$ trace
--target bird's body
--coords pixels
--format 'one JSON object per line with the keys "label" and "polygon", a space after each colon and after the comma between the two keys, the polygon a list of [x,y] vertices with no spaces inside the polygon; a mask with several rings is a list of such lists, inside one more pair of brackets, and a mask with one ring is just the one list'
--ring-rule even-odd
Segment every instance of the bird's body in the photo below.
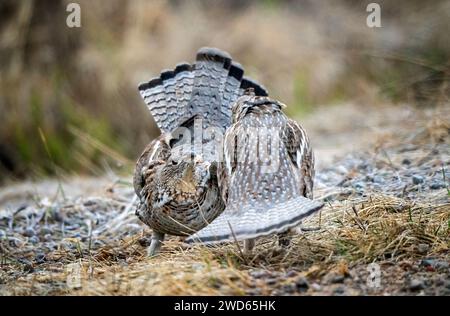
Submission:
{"label": "bird's body", "polygon": [[270,98],[252,95],[247,95],[238,99],[233,108],[233,122],[226,132],[223,143],[224,161],[219,167],[218,175],[221,192],[226,205],[226,210],[209,225],[193,235],[187,240],[209,243],[237,240],[250,240],[257,237],[274,233],[282,234],[300,223],[303,218],[313,213],[322,207],[321,203],[312,200],[313,195],[314,159],[306,132],[294,121],[286,117],[282,110],[282,104]]}
{"label": "bird's body", "polygon": [[[141,159],[140,162],[149,162],[136,169],[145,171],[137,173],[137,181],[144,181],[143,187],[139,183],[134,184],[140,191],[140,202],[136,213],[141,220],[155,231],[165,234],[184,236],[189,235],[204,227],[206,223],[217,217],[224,208],[224,204],[220,196],[215,169],[208,162],[192,160],[190,156],[180,160],[174,165],[168,148],[158,151],[158,147],[167,147],[163,137],[159,137],[147,147],[144,153],[145,158]],[[148,156],[155,151],[155,157]]]}
{"label": "bird's body", "polygon": [[196,63],[192,65],[185,63],[179,65],[172,71],[164,71],[161,76],[141,85],[139,89],[143,98],[162,133],[159,137],[149,144],[138,160],[134,175],[134,187],[140,203],[135,213],[142,221],[153,229],[152,243],[149,252],[151,256],[157,252],[165,234],[187,236],[203,228],[218,216],[226,208],[218,187],[217,166],[221,151],[221,141],[226,128],[231,124],[232,106],[247,88],[251,87],[260,95],[267,95],[265,89],[249,79],[243,77],[243,68],[238,64],[233,62],[228,54],[217,49],[201,48],[197,54]]}

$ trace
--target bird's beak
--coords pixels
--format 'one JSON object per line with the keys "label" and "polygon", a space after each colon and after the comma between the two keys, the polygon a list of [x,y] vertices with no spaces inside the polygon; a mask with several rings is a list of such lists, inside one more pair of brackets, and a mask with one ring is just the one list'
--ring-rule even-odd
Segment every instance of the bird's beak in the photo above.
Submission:
{"label": "bird's beak", "polygon": [[192,162],[188,163],[186,163],[186,165],[183,171],[182,176],[180,180],[177,185],[178,189],[179,190],[183,192],[195,192],[194,177],[194,166]]}

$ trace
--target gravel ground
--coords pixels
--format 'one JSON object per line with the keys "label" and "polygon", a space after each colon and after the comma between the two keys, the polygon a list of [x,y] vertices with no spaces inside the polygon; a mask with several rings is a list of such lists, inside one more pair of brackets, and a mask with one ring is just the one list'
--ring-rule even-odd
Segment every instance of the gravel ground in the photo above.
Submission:
{"label": "gravel ground", "polygon": [[[242,258],[236,246],[232,244],[210,250],[200,246],[189,249],[177,238],[169,238],[160,257],[150,259],[145,256],[150,231],[139,223],[134,214],[135,199],[129,178],[75,179],[60,182],[53,180],[12,185],[0,189],[0,294],[39,295],[67,294],[172,294],[319,295],[450,295],[449,247],[450,213],[450,117],[448,107],[423,111],[408,107],[378,108],[360,109],[352,105],[333,110],[320,110],[303,122],[312,136],[318,159],[316,182],[316,197],[325,201],[327,205],[319,215],[306,221],[291,250],[278,249],[272,237],[259,239],[254,258]],[[81,266],[83,278],[89,285],[71,286],[69,277],[75,264]],[[378,244],[371,228],[379,224],[392,234]],[[142,277],[153,286],[145,286],[141,292],[135,292],[134,282],[142,282]],[[340,242],[354,242],[343,253]],[[380,199],[388,206],[378,207]],[[333,129],[332,121],[340,122]],[[120,284],[127,284],[123,290]]]}

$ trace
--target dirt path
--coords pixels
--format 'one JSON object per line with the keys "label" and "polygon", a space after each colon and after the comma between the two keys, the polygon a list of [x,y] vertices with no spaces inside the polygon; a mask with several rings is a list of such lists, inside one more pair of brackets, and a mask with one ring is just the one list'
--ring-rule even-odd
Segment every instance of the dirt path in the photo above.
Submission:
{"label": "dirt path", "polygon": [[159,257],[151,259],[146,257],[149,230],[141,225],[134,216],[133,193],[129,179],[108,178],[100,179],[71,179],[62,182],[62,191],[57,181],[13,185],[0,189],[0,294],[200,294],[375,295],[405,294],[410,295],[450,295],[449,249],[450,245],[450,194],[448,190],[450,174],[450,107],[422,110],[405,106],[389,107],[362,107],[347,105],[323,108],[301,121],[310,134],[317,158],[316,197],[326,202],[326,207],[317,215],[307,220],[288,250],[278,249],[275,238],[260,238],[253,256],[242,257],[236,244],[210,248],[198,246],[189,249],[177,238],[168,238]]}

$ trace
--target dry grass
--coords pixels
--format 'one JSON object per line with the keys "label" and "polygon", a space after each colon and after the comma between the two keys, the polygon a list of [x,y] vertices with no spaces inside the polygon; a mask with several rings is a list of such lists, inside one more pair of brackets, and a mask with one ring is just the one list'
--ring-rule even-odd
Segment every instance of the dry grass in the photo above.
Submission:
{"label": "dry grass", "polygon": [[[1,264],[0,277],[0,294],[41,295],[253,295],[296,294],[301,292],[292,289],[301,276],[323,288],[315,292],[310,287],[307,294],[333,294],[329,279],[331,275],[346,276],[347,294],[408,294],[402,286],[405,271],[427,257],[448,262],[450,251],[450,195],[448,190],[448,178],[440,171],[449,166],[450,130],[448,124],[449,112],[446,107],[432,111],[407,112],[406,118],[400,115],[393,121],[377,118],[382,126],[373,123],[372,146],[362,151],[350,154],[344,153],[332,163],[324,164],[317,172],[316,197],[327,202],[320,213],[305,221],[287,249],[278,248],[275,236],[259,238],[253,255],[243,256],[235,243],[211,247],[200,245],[189,247],[178,238],[172,236],[164,243],[160,256],[148,258],[146,252],[150,230],[139,224],[134,214],[134,200],[130,184],[122,181],[106,187],[94,183],[84,185],[89,194],[71,191],[80,198],[46,198],[46,192],[54,191],[55,187],[37,191],[24,209],[19,206],[27,199],[20,195],[22,187],[13,187],[0,197],[2,205],[13,200],[17,208],[11,207],[0,211],[0,233],[7,233],[0,241]],[[46,241],[33,245],[24,233],[26,227],[42,225],[43,220],[51,229],[57,248],[47,249]],[[368,264],[374,262],[383,266],[383,288],[373,291],[357,280],[365,279]],[[80,286],[71,287],[70,279],[78,274],[70,272],[74,267],[80,270]],[[411,180],[411,175],[421,175],[425,182],[415,186]],[[443,181],[447,186],[434,190],[428,188],[435,181]],[[52,209],[65,219],[66,227],[52,217]],[[385,182],[378,186],[372,181],[374,176],[381,176]],[[39,250],[45,252],[45,260],[40,262],[35,258]],[[321,138],[318,132],[315,139],[320,151]],[[350,122],[357,116],[346,113]],[[397,112],[390,110],[384,113],[389,116]],[[79,187],[81,183],[76,182],[68,187]],[[330,137],[326,132],[322,137],[330,141]],[[358,186],[361,181],[365,185],[362,191]],[[406,157],[409,165],[402,165]],[[75,230],[67,226],[79,225]]]}
{"label": "dry grass", "polygon": [[[42,267],[40,272],[17,278],[11,290],[15,294],[123,295],[246,295],[258,288],[257,294],[268,295],[273,294],[274,289],[293,282],[299,274],[316,280],[335,270],[348,274],[348,268],[373,262],[392,262],[413,261],[423,257],[416,247],[420,244],[428,244],[427,256],[448,257],[450,242],[450,204],[440,205],[418,204],[387,196],[373,196],[359,202],[351,201],[332,203],[323,210],[321,214],[306,222],[304,226],[319,226],[320,230],[303,233],[295,237],[288,251],[277,248],[275,238],[263,238],[258,241],[254,256],[242,258],[236,246],[232,244],[212,248],[197,246],[188,249],[182,242],[174,238],[165,243],[161,254],[155,258],[147,258],[145,248],[139,242],[142,236],[138,235],[99,249],[86,256],[69,261],[79,264],[81,271],[81,288],[71,289],[64,286],[69,275],[64,264],[52,264]],[[255,279],[249,271],[264,270],[281,273],[293,270],[299,273],[285,278],[274,287],[263,280]],[[52,253],[47,259],[57,261],[72,256],[62,251]]]}

